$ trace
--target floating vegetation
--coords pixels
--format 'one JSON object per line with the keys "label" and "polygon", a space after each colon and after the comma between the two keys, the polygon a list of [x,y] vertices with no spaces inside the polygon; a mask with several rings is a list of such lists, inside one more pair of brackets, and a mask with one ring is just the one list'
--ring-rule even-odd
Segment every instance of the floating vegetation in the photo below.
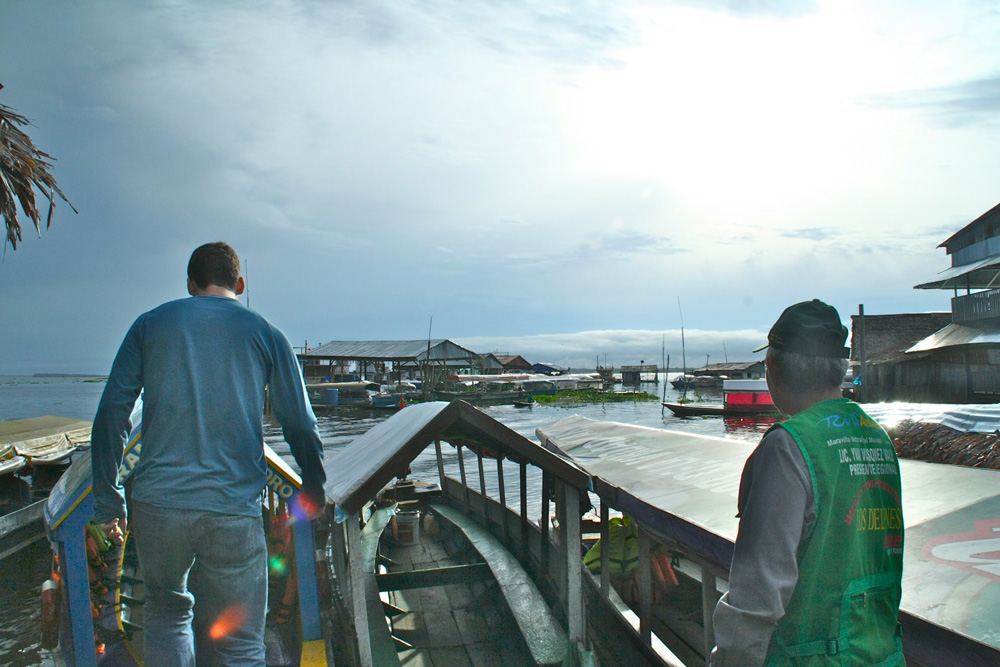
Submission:
{"label": "floating vegetation", "polygon": [[906,420],[887,430],[893,440],[899,457],[938,463],[943,463],[993,469],[1000,469],[1000,435],[996,433],[965,433],[940,424],[916,422]]}
{"label": "floating vegetation", "polygon": [[598,403],[649,401],[659,401],[659,396],[645,392],[602,392],[591,389],[585,390],[562,390],[553,395],[536,394],[532,397],[537,403],[547,405],[569,406],[583,404]]}

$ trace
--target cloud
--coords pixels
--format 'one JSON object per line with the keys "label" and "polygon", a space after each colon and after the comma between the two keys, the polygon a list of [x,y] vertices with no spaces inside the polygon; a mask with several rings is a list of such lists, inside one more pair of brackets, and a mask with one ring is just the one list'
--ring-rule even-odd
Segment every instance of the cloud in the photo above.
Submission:
{"label": "cloud", "polygon": [[462,337],[454,339],[456,343],[480,353],[519,354],[532,363],[554,363],[572,368],[594,368],[596,364],[618,366],[644,362],[662,365],[664,354],[670,354],[669,366],[678,369],[683,365],[682,348],[689,368],[704,366],[707,355],[711,363],[726,361],[749,361],[762,357],[753,355],[751,351],[766,341],[766,332],[751,330],[721,331],[685,330],[683,347],[680,330],[653,331],[649,330],[594,330],[574,333],[499,337]]}
{"label": "cloud", "polygon": [[873,96],[868,100],[872,107],[891,110],[903,110],[912,109],[924,112],[935,121],[947,127],[960,128],[976,125],[997,125],[1000,108],[1000,74],[959,83],[925,89],[899,92]]}
{"label": "cloud", "polygon": [[[18,56],[3,73],[2,100],[32,118],[35,143],[56,157],[55,176],[80,215],[60,205],[51,230],[28,240],[0,266],[5,298],[0,329],[0,364],[71,366],[98,357],[103,372],[129,323],[143,310],[184,294],[184,268],[193,246],[226,239],[248,260],[253,305],[295,339],[407,339],[425,335],[428,314],[442,337],[478,336],[486,348],[538,344],[538,359],[582,365],[607,352],[617,363],[658,357],[663,326],[674,366],[679,352],[677,295],[683,299],[689,331],[688,358],[725,358],[716,329],[766,328],[789,302],[818,296],[849,309],[924,310],[949,296],[910,290],[948,264],[937,245],[975,215],[938,234],[927,225],[946,225],[961,200],[978,202],[996,179],[995,135],[987,131],[966,140],[850,104],[860,92],[887,90],[878,72],[919,72],[891,86],[919,90],[924,80],[956,81],[955,72],[986,71],[997,65],[990,47],[971,65],[947,43],[932,55],[949,69],[928,76],[910,48],[879,59],[903,31],[916,42],[944,31],[919,12],[885,9],[890,40],[874,39],[868,10],[818,11],[814,2],[732,0],[634,3],[429,0],[421,3],[336,3],[294,0],[278,3],[170,1],[154,3],[6,3],[0,43]],[[977,85],[941,85],[936,98],[906,99],[922,113],[951,108],[983,120],[995,96],[989,75]],[[596,331],[549,342],[486,336]],[[726,333],[730,359],[751,346]],[[985,24],[978,37],[992,48],[994,30]]]}
{"label": "cloud", "polygon": [[773,16],[794,18],[815,13],[818,9],[816,0],[680,0],[675,4],[689,5],[701,9],[729,12],[737,15],[750,16]]}
{"label": "cloud", "polygon": [[787,238],[812,240],[815,241],[824,241],[830,239],[832,236],[831,230],[824,228],[803,228],[799,229],[787,229],[779,232],[780,236]]}

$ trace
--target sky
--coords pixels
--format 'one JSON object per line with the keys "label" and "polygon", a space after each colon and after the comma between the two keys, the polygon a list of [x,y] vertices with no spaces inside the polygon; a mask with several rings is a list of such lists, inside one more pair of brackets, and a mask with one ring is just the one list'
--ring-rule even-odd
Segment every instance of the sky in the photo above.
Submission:
{"label": "sky", "polygon": [[835,305],[846,323],[863,303],[866,315],[949,310],[951,292],[912,289],[951,265],[940,243],[1000,201],[1000,10],[994,2],[919,0],[720,0],[659,2],[426,0],[422,2],[218,1],[0,2],[0,102],[31,119],[28,134],[54,161],[53,174],[78,213],[59,200],[51,226],[4,250],[0,270],[0,375],[47,372],[107,374],[122,337],[139,313],[186,294],[186,262],[195,246],[222,239],[244,259],[250,305],[282,329],[296,347],[338,340],[449,338],[478,352],[508,353],[571,367],[648,362],[680,367],[682,326],[686,365],[750,360],[784,306],[816,297]]}

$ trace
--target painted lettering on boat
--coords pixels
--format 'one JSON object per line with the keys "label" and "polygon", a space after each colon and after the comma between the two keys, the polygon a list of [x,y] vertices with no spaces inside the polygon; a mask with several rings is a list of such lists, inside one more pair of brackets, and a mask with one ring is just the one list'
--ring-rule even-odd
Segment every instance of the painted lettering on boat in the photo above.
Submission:
{"label": "painted lettering on boat", "polygon": [[294,494],[295,488],[284,480],[280,475],[270,468],[268,468],[268,472],[267,487],[280,497],[287,500]]}
{"label": "painted lettering on boat", "polygon": [[142,444],[140,440],[129,450],[124,454],[121,466],[119,470],[119,476],[121,481],[127,479],[134,470],[140,460],[141,448]]}

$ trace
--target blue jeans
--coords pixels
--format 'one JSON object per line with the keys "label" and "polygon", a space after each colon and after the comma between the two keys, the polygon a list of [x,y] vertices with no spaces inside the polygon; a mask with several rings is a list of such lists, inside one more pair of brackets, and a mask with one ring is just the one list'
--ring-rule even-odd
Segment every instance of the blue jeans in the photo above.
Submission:
{"label": "blue jeans", "polygon": [[142,578],[145,583],[144,627],[145,665],[152,667],[188,667],[212,665],[239,667],[261,667],[265,666],[264,630],[267,600],[267,553],[262,518],[192,510],[162,508],[132,500],[129,526],[136,540]]}

